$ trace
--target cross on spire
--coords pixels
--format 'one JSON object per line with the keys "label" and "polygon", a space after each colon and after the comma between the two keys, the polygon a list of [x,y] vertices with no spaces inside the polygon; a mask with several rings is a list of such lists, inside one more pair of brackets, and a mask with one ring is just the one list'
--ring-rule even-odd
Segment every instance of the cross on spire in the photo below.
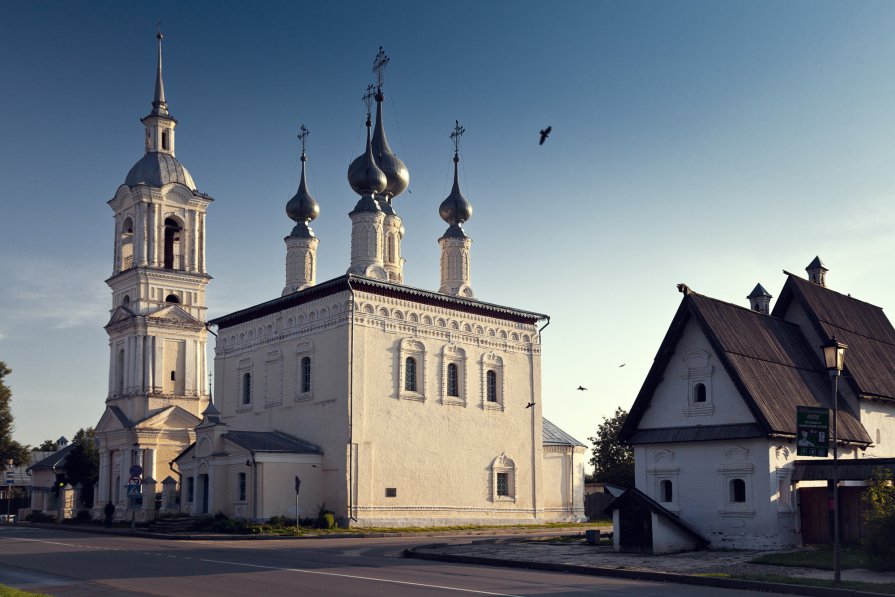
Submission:
{"label": "cross on spire", "polygon": [[459,125],[459,121],[455,120],[455,126],[452,131],[450,135],[454,148],[455,158],[458,156],[460,143],[460,139],[465,132],[465,128]]}
{"label": "cross on spire", "polygon": [[372,101],[375,95],[375,90],[374,85],[371,84],[367,86],[363,99],[366,108],[366,112],[368,120],[371,118],[371,113]]}
{"label": "cross on spire", "polygon": [[373,72],[375,73],[377,82],[376,86],[378,91],[381,92],[383,84],[384,70],[390,59],[384,52],[384,51],[381,45],[374,61]]}
{"label": "cross on spire", "polygon": [[302,157],[304,157],[306,149],[307,142],[307,138],[309,134],[309,130],[308,130],[303,123],[300,127],[300,131],[297,136],[300,141],[301,145],[302,153]]}

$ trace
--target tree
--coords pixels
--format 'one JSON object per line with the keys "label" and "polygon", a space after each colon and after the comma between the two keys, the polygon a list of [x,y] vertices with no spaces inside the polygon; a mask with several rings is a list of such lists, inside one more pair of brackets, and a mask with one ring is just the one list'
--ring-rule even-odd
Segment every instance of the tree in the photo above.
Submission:
{"label": "tree", "polygon": [[619,407],[612,418],[603,417],[603,422],[598,428],[596,436],[588,438],[593,444],[592,456],[589,462],[595,467],[594,477],[597,482],[601,482],[629,487],[634,485],[634,464],[633,451],[630,446],[622,444],[619,438],[620,432],[628,415],[627,411]]}
{"label": "tree", "polygon": [[0,467],[5,467],[7,461],[11,458],[17,466],[27,461],[29,454],[28,447],[16,442],[13,438],[14,425],[11,408],[12,392],[3,379],[12,372],[4,362],[0,362]]}
{"label": "tree", "polygon": [[32,449],[32,451],[56,451],[56,442],[48,439],[43,441],[39,446]]}
{"label": "tree", "polygon": [[895,570],[895,543],[891,540],[895,531],[895,488],[892,484],[892,471],[884,467],[875,467],[872,471],[872,479],[863,495],[863,500],[866,505],[865,516],[865,535],[862,541],[867,554],[868,560],[871,568],[881,570]]}
{"label": "tree", "polygon": [[87,429],[81,429],[76,433],[72,443],[72,448],[68,454],[65,464],[65,481],[73,486],[79,483],[83,486],[81,497],[85,505],[91,507],[93,503],[93,488],[98,479],[99,469],[99,454],[95,442],[95,433],[93,428],[88,427]]}

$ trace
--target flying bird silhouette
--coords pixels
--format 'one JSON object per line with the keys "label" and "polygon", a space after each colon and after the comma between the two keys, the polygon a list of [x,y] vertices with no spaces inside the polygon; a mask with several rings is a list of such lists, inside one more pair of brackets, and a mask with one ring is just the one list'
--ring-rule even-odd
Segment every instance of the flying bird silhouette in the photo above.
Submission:
{"label": "flying bird silhouette", "polygon": [[620,367],[620,368],[625,366],[626,364],[624,363],[618,366]]}
{"label": "flying bird silhouette", "polygon": [[546,140],[551,132],[552,130],[552,126],[549,126],[545,129],[540,130],[540,138],[539,145],[543,145]]}
{"label": "flying bird silhouette", "polygon": [[533,402],[529,402],[525,407],[526,409],[529,408],[533,407],[536,404]]}
{"label": "flying bird silhouette", "polygon": [[588,389],[582,386],[580,386],[576,389],[579,391],[585,391]]}

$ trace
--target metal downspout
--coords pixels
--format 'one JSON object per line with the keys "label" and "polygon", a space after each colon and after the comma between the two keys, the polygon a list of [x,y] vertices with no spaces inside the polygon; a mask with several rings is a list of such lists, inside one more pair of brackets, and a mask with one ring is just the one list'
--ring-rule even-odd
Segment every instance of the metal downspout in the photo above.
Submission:
{"label": "metal downspout", "polygon": [[351,284],[351,277],[349,273],[347,279],[347,283],[351,299],[349,315],[350,336],[349,357],[348,363],[349,367],[348,377],[349,389],[349,422],[348,453],[349,457],[348,468],[348,480],[349,484],[348,489],[348,516],[349,520],[356,522],[354,492],[354,458],[353,435],[353,372],[354,350],[354,328],[355,308],[356,304],[354,290]]}

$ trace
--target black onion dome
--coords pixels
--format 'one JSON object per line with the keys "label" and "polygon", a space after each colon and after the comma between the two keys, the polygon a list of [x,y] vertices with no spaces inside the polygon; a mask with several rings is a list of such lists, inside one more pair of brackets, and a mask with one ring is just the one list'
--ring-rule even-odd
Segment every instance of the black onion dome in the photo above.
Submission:
{"label": "black onion dome", "polygon": [[384,190],[387,184],[386,176],[376,163],[372,151],[370,136],[370,122],[368,118],[367,123],[367,133],[366,150],[351,163],[348,170],[348,180],[351,187],[356,193],[363,196],[378,194]]}
{"label": "black onion dome", "polygon": [[390,147],[384,131],[382,112],[383,95],[380,91],[375,97],[377,104],[376,122],[372,140],[373,155],[377,165],[386,176],[387,184],[382,193],[391,199],[403,193],[409,185],[409,172],[406,166],[393,152]]}
{"label": "black onion dome", "polygon": [[309,192],[306,180],[305,167],[306,157],[303,152],[301,158],[301,176],[297,193],[287,202],[286,209],[287,216],[297,223],[292,232],[292,236],[313,236],[313,232],[310,230],[309,223],[318,217],[320,212],[319,205]]}
{"label": "black onion dome", "polygon": [[453,227],[460,227],[471,218],[473,211],[471,203],[465,198],[460,189],[458,179],[458,165],[459,159],[455,153],[454,160],[454,177],[453,186],[450,195],[440,204],[439,213],[441,218]]}

